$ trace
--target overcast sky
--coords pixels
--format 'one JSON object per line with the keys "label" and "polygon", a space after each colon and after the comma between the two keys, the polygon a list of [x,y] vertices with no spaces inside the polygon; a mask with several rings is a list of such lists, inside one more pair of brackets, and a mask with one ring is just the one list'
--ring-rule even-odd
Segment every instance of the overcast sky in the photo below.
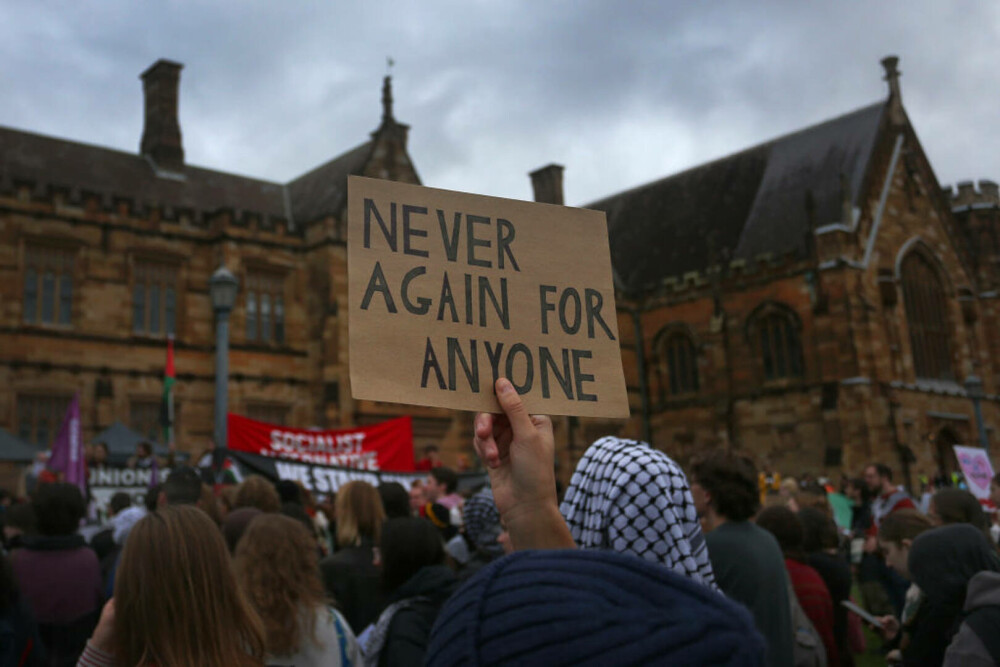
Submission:
{"label": "overcast sky", "polygon": [[180,121],[188,163],[285,182],[365,141],[381,120],[380,90],[388,56],[394,57],[395,118],[411,125],[409,151],[425,185],[530,200],[529,171],[554,161],[564,165],[567,203],[581,205],[880,100],[887,94],[879,59],[892,52],[901,58],[903,101],[942,184],[981,178],[1000,179],[998,55],[1000,3],[927,0],[871,2],[671,2],[496,0],[373,2],[102,2],[6,0],[0,5],[0,125],[137,152],[142,126],[141,72],[160,57],[182,62]]}

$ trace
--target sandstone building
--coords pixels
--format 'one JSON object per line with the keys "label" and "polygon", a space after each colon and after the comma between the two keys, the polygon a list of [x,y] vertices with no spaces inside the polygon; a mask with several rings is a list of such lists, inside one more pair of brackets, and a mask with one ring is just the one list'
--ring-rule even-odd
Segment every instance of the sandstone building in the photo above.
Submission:
{"label": "sandstone building", "polygon": [[[177,111],[181,64],[160,60],[142,74],[146,117],[139,153],[132,154],[0,127],[0,425],[31,444],[46,445],[53,437],[70,396],[80,391],[84,438],[90,438],[117,420],[157,438],[167,335],[176,336],[176,442],[194,453],[209,445],[213,426],[214,372],[214,317],[208,295],[209,276],[222,264],[237,275],[241,287],[231,319],[230,410],[262,420],[297,426],[345,427],[398,416],[401,407],[352,402],[347,382],[346,185],[350,174],[420,183],[406,149],[408,128],[394,119],[389,78],[384,81],[382,121],[367,141],[287,183],[276,183],[199,168],[185,162]],[[448,411],[412,408],[416,442],[466,440],[469,426]]]}
{"label": "sandstone building", "polygon": [[[634,416],[625,423],[561,418],[556,420],[562,479],[593,437],[612,432],[647,438],[682,461],[704,446],[736,445],[755,453],[765,465],[787,472],[831,473],[878,457],[911,474],[953,465],[949,446],[979,439],[966,378],[981,377],[987,436],[1000,420],[1000,311],[1000,190],[989,180],[942,190],[903,108],[896,59],[884,60],[889,95],[870,106],[589,205],[607,212],[619,307],[619,330]],[[160,60],[142,74],[146,121],[138,153],[132,154],[0,127],[0,427],[40,446],[52,440],[70,396],[79,391],[86,438],[119,421],[156,436],[167,334],[176,336],[176,429],[178,446],[194,452],[208,446],[213,424],[214,328],[207,284],[212,271],[223,264],[237,275],[241,288],[231,321],[230,410],[256,418],[295,426],[346,427],[410,413],[414,418],[416,444],[441,442],[448,461],[469,450],[472,417],[465,413],[351,400],[347,365],[346,180],[350,174],[421,183],[407,150],[408,127],[394,119],[389,78],[384,81],[381,122],[365,143],[287,183],[270,182],[187,165],[177,113],[181,64]],[[531,174],[537,200],[562,204],[562,168],[552,165]]]}
{"label": "sandstone building", "polygon": [[[633,418],[627,428],[683,460],[700,448],[722,444],[739,446],[756,455],[763,464],[787,473],[855,471],[868,460],[880,459],[910,475],[955,467],[952,444],[977,444],[979,436],[966,380],[981,377],[986,434],[992,441],[1000,416],[1000,335],[998,331],[998,187],[994,182],[960,183],[956,192],[940,186],[902,104],[896,57],[883,60],[889,93],[883,101],[715,161],[589,205],[607,212],[627,379],[632,391]],[[588,424],[581,431],[600,431],[602,424]]]}

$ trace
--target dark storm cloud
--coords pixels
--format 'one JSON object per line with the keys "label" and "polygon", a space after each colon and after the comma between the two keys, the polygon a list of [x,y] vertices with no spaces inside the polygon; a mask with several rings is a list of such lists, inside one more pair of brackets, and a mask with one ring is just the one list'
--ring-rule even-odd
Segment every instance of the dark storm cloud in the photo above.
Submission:
{"label": "dark storm cloud", "polygon": [[380,121],[380,88],[387,55],[395,57],[394,84],[396,118],[412,125],[410,152],[427,185],[529,199],[527,172],[554,160],[566,166],[567,201],[584,203],[851,110],[885,97],[878,59],[890,52],[902,56],[904,102],[942,182],[1000,176],[1000,157],[993,141],[997,83],[994,65],[999,11],[988,3],[891,2],[877,3],[615,2],[175,3],[69,3],[6,2],[0,10],[0,124],[135,151],[140,140],[142,104],[138,74],[160,56],[182,61],[181,122],[188,162],[284,182],[364,141]]}

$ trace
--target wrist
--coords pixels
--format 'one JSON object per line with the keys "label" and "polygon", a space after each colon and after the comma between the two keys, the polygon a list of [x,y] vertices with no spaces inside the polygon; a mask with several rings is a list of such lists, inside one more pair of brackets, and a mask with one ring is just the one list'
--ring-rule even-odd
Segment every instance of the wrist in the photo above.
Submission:
{"label": "wrist", "polygon": [[567,526],[554,500],[539,500],[541,501],[520,503],[506,512],[501,518],[510,538],[514,550],[575,548],[575,544]]}

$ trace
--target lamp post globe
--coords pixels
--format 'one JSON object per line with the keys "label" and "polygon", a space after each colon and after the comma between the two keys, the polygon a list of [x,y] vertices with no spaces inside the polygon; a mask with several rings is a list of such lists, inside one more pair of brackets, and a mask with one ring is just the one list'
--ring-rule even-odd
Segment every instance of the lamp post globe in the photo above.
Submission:
{"label": "lamp post globe", "polygon": [[235,276],[224,266],[220,266],[213,274],[210,280],[210,296],[213,309],[217,314],[223,311],[227,313],[231,311],[234,305],[238,288],[238,282]]}
{"label": "lamp post globe", "polygon": [[238,289],[238,280],[225,266],[220,266],[213,274],[209,282],[210,297],[216,323],[215,414],[215,448],[213,463],[216,475],[220,474],[227,446],[228,380],[229,316],[234,306]]}

